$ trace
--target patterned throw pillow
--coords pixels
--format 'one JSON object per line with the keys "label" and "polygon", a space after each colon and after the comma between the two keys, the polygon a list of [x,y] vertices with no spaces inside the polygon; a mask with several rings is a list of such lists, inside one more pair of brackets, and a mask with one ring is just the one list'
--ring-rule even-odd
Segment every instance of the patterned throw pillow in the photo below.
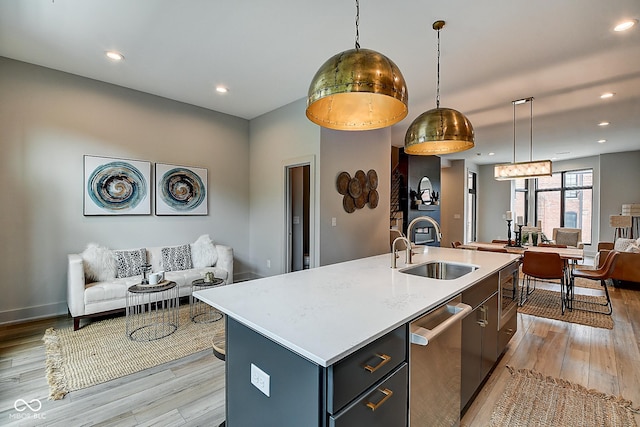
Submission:
{"label": "patterned throw pillow", "polygon": [[165,247],[161,249],[163,269],[166,271],[174,271],[192,269],[191,251],[190,244],[185,245],[172,247]]}
{"label": "patterned throw pillow", "polygon": [[141,271],[141,266],[147,263],[146,256],[146,248],[142,248],[137,250],[121,251],[114,251],[117,265],[117,273],[116,277],[119,278],[130,277],[142,274]]}

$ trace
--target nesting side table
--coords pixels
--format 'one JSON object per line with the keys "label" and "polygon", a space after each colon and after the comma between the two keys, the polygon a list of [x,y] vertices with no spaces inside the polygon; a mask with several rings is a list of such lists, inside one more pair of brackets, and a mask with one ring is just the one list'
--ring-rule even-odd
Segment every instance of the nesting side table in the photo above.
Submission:
{"label": "nesting side table", "polygon": [[208,282],[203,279],[197,279],[192,282],[191,291],[189,299],[190,305],[190,316],[192,321],[196,323],[211,323],[219,320],[224,316],[219,311],[195,297],[193,296],[193,292],[208,288],[220,286],[224,284],[224,280],[220,278],[214,278],[213,281]]}
{"label": "nesting side table", "polygon": [[179,296],[177,284],[171,281],[165,281],[155,285],[134,285],[129,287],[126,296],[126,334],[132,341],[151,341],[166,337],[177,331],[179,320]]}

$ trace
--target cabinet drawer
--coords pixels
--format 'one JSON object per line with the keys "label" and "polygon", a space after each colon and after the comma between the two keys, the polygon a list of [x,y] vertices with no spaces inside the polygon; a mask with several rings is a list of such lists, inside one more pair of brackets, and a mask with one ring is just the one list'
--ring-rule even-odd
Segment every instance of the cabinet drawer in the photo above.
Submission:
{"label": "cabinet drawer", "polygon": [[462,293],[462,302],[475,308],[492,295],[498,291],[499,279],[499,273],[496,272],[473,286]]}
{"label": "cabinet drawer", "polygon": [[517,316],[515,310],[512,315],[506,322],[503,327],[499,330],[498,335],[498,355],[501,355],[504,351],[509,342],[515,334],[517,330]]}
{"label": "cabinet drawer", "polygon": [[341,361],[328,368],[327,385],[327,410],[330,414],[334,414],[356,397],[373,385],[406,360],[407,344],[407,326],[403,325],[364,347]]}
{"label": "cabinet drawer", "polygon": [[337,414],[329,417],[329,427],[394,427],[407,425],[408,409],[408,365],[404,363],[396,371],[383,381],[367,391],[363,396],[355,401]]}

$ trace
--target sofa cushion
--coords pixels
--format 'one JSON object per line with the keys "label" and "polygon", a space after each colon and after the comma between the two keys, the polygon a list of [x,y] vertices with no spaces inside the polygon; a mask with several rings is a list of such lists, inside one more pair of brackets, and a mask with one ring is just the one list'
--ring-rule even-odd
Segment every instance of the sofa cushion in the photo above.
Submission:
{"label": "sofa cushion", "polygon": [[191,256],[194,269],[195,268],[202,268],[212,266],[216,264],[218,257],[217,251],[209,235],[206,234],[199,237],[194,243],[190,244],[191,250]]}
{"label": "sofa cushion", "polygon": [[579,242],[579,231],[557,230],[556,236],[555,243],[559,245],[577,246]]}
{"label": "sofa cushion", "polygon": [[187,270],[192,268],[191,251],[190,245],[185,245],[161,248],[163,269],[166,271],[170,271]]}
{"label": "sofa cushion", "polygon": [[629,245],[625,252],[634,253],[640,253],[640,248],[635,242],[630,244]]}
{"label": "sofa cushion", "polygon": [[95,243],[90,243],[82,253],[83,265],[85,277],[85,280],[90,282],[97,281],[107,281],[116,278],[116,264],[113,252],[108,248],[100,246]]}
{"label": "sofa cushion", "polygon": [[117,265],[117,278],[121,278],[135,276],[141,274],[141,266],[146,263],[146,249],[144,248],[134,250],[130,250],[114,251]]}

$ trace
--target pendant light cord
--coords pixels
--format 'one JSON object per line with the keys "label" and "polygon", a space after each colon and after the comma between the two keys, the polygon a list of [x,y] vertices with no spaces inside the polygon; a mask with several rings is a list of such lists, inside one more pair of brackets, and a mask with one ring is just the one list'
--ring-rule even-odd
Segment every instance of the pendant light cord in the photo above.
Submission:
{"label": "pendant light cord", "polygon": [[513,109],[513,163],[516,163],[516,103],[512,101]]}
{"label": "pendant light cord", "polygon": [[358,50],[360,49],[359,38],[359,0],[356,0],[356,14],[355,23],[356,27],[355,44],[355,49]]}
{"label": "pendant light cord", "polygon": [[437,82],[436,103],[436,108],[438,108],[439,110],[440,104],[440,29],[437,29]]}
{"label": "pendant light cord", "polygon": [[532,141],[533,117],[533,97],[531,97],[530,102],[530,163],[532,160]]}

